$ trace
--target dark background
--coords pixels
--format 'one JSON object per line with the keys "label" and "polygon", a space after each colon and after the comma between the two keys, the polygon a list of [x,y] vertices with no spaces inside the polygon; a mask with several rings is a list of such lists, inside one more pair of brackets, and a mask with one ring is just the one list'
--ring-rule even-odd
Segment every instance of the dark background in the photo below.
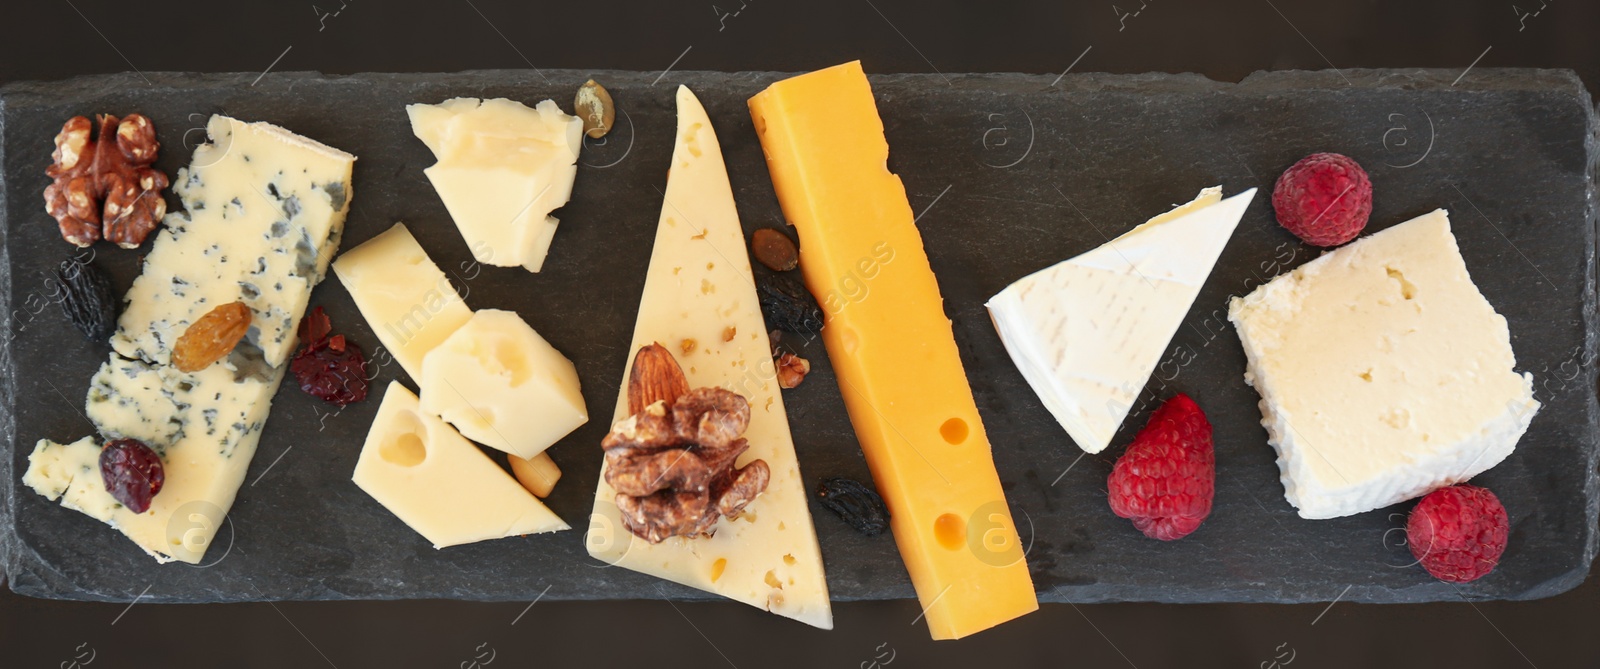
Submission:
{"label": "dark background", "polygon": [[[127,3],[98,0],[7,1],[0,11],[0,82],[122,71],[440,71],[529,67],[804,71],[859,57],[870,72],[991,71],[1072,72],[1196,72],[1232,82],[1255,70],[1387,67],[1492,67],[1575,68],[1592,91],[1600,87],[1600,4],[1578,0],[1402,1],[1265,0],[978,3],[842,0],[805,3],[750,1],[521,3],[504,0],[409,2],[358,0]],[[1592,579],[1574,591],[1544,601],[1394,605],[1055,605],[964,641],[931,643],[913,601],[837,604],[835,631],[823,632],[733,603],[624,602],[594,603],[345,602],[180,606],[72,603],[25,599],[0,588],[0,666],[338,666],[522,667],[527,666],[808,666],[907,667],[967,664],[988,666],[1281,667],[1600,667],[1600,582]]]}

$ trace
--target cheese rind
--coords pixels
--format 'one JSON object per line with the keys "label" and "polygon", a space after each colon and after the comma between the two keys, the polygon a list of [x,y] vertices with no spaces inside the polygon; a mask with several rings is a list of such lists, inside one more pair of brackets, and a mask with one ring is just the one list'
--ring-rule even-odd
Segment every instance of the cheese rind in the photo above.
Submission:
{"label": "cheese rind", "polygon": [[415,381],[423,379],[423,357],[472,318],[472,313],[445,274],[432,262],[403,223],[397,223],[387,231],[342,254],[333,264],[335,272],[352,297],[363,316],[388,352]]}
{"label": "cheese rind", "polygon": [[750,100],[750,109],[783,211],[800,235],[801,267],[812,294],[822,296],[828,312],[822,334],[848,410],[877,486],[889,507],[895,538],[935,639],[960,638],[1038,609],[1037,602],[1020,543],[938,289],[900,179],[886,168],[888,148],[869,84],[857,61],[777,82]]}
{"label": "cheese rind", "polygon": [[398,382],[390,382],[365,441],[352,478],[355,484],[438,548],[497,538],[570,529],[567,525],[480,450],[439,418],[421,409],[418,398]]}
{"label": "cheese rind", "polygon": [[[213,115],[207,127],[212,142],[196,149],[191,165],[180,171],[174,187],[188,210],[169,215],[129,293],[108,360],[92,381],[84,411],[104,438],[138,438],[162,456],[165,483],[145,513],[133,514],[108,494],[97,469],[98,446],[89,438],[67,445],[40,441],[25,479],[48,497],[57,493],[63,504],[112,525],[159,561],[200,562],[240,488],[296,341],[296,332],[313,286],[320,281],[339,243],[348,206],[354,157],[265,123],[248,123]],[[192,322],[216,306],[239,300],[251,306],[253,321],[243,341],[224,359],[190,375],[168,365],[172,345]],[[94,475],[60,479],[61,468],[48,463],[93,463]]]}
{"label": "cheese rind", "polygon": [[1097,248],[1018,280],[990,299],[987,305],[997,330],[1015,364],[1048,409],[1081,449],[1098,454],[1108,446],[1161,359],[1253,196],[1255,188],[1223,201],[1220,187],[1204,189],[1195,200],[1147,222]]}
{"label": "cheese rind", "polygon": [[[587,539],[589,554],[603,561],[721,595],[827,630],[833,625],[820,548],[813,528],[805,482],[801,476],[733,196],[718,140],[702,105],[687,88],[679,86],[677,138],[630,352],[657,341],[678,352],[686,339],[695,341],[692,352],[678,357],[690,387],[720,387],[746,396],[752,412],[745,434],[750,449],[737,460],[738,467],[760,458],[770,467],[769,487],[751,502],[737,519],[720,518],[711,537],[672,537],[655,545],[633,536],[621,523],[614,491],[601,475]],[[627,418],[626,369],[613,420]]]}
{"label": "cheese rind", "polygon": [[469,439],[524,459],[535,457],[586,422],[588,418],[575,366],[515,313],[498,310],[479,310],[463,325],[424,357],[420,397],[423,410],[444,419]]}
{"label": "cheese rind", "polygon": [[1261,394],[1262,422],[1276,451],[1286,497],[1304,518],[1335,518],[1384,507],[1472,477],[1507,458],[1541,406],[1533,397],[1531,373],[1517,374],[1507,323],[1473,284],[1442,209],[1354,241],[1231,301],[1229,317],[1236,327],[1250,364],[1244,379]]}
{"label": "cheese rind", "polygon": [[532,272],[540,271],[559,221],[548,214],[569,200],[576,173],[576,162],[581,146],[582,120],[563,113],[553,101],[545,100],[533,108],[507,99],[456,98],[437,105],[415,104],[407,106],[414,134],[428,146],[439,162],[424,171],[479,262],[499,266],[522,266]]}

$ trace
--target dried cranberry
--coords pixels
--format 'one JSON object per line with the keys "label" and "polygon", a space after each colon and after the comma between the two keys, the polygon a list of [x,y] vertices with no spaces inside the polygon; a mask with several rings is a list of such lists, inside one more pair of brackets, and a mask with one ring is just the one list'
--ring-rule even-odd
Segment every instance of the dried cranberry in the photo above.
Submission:
{"label": "dried cranberry", "polygon": [[113,498],[135,513],[142,513],[148,510],[152,499],[162,488],[164,481],[164,469],[160,458],[151,448],[134,439],[118,439],[104,445],[99,460],[102,477],[106,488]]}
{"label": "dried cranberry", "polygon": [[290,367],[303,391],[340,407],[365,399],[369,387],[364,357],[360,348],[342,335],[327,336],[331,331],[331,322],[321,306],[315,308],[302,322],[299,334],[305,345],[292,361]]}

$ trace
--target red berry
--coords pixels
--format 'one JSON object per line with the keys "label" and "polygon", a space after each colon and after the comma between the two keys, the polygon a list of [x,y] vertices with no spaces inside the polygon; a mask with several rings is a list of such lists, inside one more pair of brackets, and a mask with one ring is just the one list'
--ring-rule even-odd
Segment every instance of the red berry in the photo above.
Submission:
{"label": "red berry", "polygon": [[1432,576],[1444,581],[1459,583],[1470,582],[1491,573],[1506,547],[1509,531],[1508,513],[1496,496],[1489,489],[1463,484],[1439,489],[1425,496],[1410,513],[1407,525],[1407,543],[1413,555]]}
{"label": "red berry", "polygon": [[340,407],[365,399],[369,387],[364,357],[360,348],[342,335],[327,336],[331,331],[331,323],[321,306],[313,309],[301,323],[299,334],[305,345],[291,362],[290,369],[303,391]]}
{"label": "red berry", "polygon": [[1316,246],[1336,246],[1356,238],[1367,223],[1372,207],[1372,185],[1366,172],[1352,158],[1334,153],[1316,153],[1301,159],[1282,174],[1276,183],[1272,200],[1278,221],[1285,228],[1307,243]]}
{"label": "red berry", "polygon": [[1197,404],[1184,394],[1178,394],[1159,407],[1115,465],[1108,481],[1109,501],[1114,514],[1132,520],[1136,528],[1151,538],[1168,541],[1181,538],[1196,530],[1211,511],[1215,481],[1215,460],[1211,425]]}
{"label": "red berry", "polygon": [[133,513],[143,513],[148,509],[152,499],[162,488],[164,481],[164,468],[158,455],[143,443],[133,439],[118,439],[105,444],[99,458],[99,464],[104,485],[110,495]]}

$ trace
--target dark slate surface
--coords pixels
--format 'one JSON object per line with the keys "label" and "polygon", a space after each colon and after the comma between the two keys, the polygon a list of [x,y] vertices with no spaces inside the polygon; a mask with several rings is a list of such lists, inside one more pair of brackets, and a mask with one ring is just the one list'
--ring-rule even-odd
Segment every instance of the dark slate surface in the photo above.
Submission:
{"label": "dark slate surface", "polygon": [[[1225,85],[1192,75],[952,76],[896,75],[873,78],[892,150],[890,165],[904,179],[942,289],[1043,601],[1408,601],[1546,597],[1580,583],[1596,550],[1595,245],[1595,119],[1589,96],[1570,71],[1479,70],[1457,87],[1443,71],[1280,72]],[[7,449],[0,461],[0,555],[14,591],[47,598],[189,602],[267,599],[461,598],[486,600],[700,598],[707,595],[593,561],[584,552],[582,530],[435,550],[348,481],[376,400],[333,413],[292,387],[282,388],[244,487],[204,566],[157,565],[117,532],[28,491],[19,481],[35,439],[75,440],[92,429],[77,409],[105,350],[83,343],[44,296],[42,270],[72,253],[39,206],[52,138],[63,119],[75,114],[144,112],[157,122],[169,173],[185,163],[208,113],[270,121],[359,155],[347,248],[404,219],[476,308],[514,308],[577,364],[591,409],[613,404],[655,227],[674,126],[672,88],[681,82],[695,88],[715,121],[746,228],[779,225],[781,219],[744,101],[780,75],[636,72],[502,71],[439,75],[381,75],[256,74],[111,76],[11,85],[3,90],[4,225],[0,285],[10,342],[0,346],[0,431]],[[1266,191],[1281,170],[1308,152],[1348,153],[1369,169],[1376,186],[1372,231],[1442,206],[1449,209],[1469,268],[1488,299],[1509,319],[1520,368],[1534,373],[1543,410],[1513,456],[1478,479],[1503,499],[1513,520],[1510,547],[1496,573],[1456,588],[1428,578],[1402,547],[1404,505],[1337,520],[1302,521],[1285,501],[1236,338],[1224,317],[1227,300],[1317,255],[1274,223]],[[1148,540],[1109,512],[1103,493],[1111,462],[1152,407],[1140,407],[1107,454],[1085,457],[1051,419],[1007,358],[982,307],[983,300],[1028,272],[1087,250],[1219,182],[1230,193],[1262,187],[1145,395],[1153,399],[1187,391],[1206,408],[1215,426],[1219,475],[1215,511],[1198,533],[1172,544]],[[469,267],[470,254],[420,171],[433,157],[410,133],[402,105],[461,96],[505,96],[531,103],[551,96],[568,109],[575,88],[592,75],[608,86],[623,112],[605,145],[590,144],[545,272]],[[816,371],[787,398],[805,477],[868,476],[820,342],[797,342]],[[843,599],[911,598],[913,593],[890,536],[865,539],[813,502],[833,597]],[[605,423],[597,419],[550,451],[566,474],[548,504],[575,526],[586,525]],[[314,295],[340,329],[371,350],[377,342],[336,279]],[[137,270],[138,253],[100,245],[97,259],[125,290]],[[378,382],[405,376],[391,364]]]}

